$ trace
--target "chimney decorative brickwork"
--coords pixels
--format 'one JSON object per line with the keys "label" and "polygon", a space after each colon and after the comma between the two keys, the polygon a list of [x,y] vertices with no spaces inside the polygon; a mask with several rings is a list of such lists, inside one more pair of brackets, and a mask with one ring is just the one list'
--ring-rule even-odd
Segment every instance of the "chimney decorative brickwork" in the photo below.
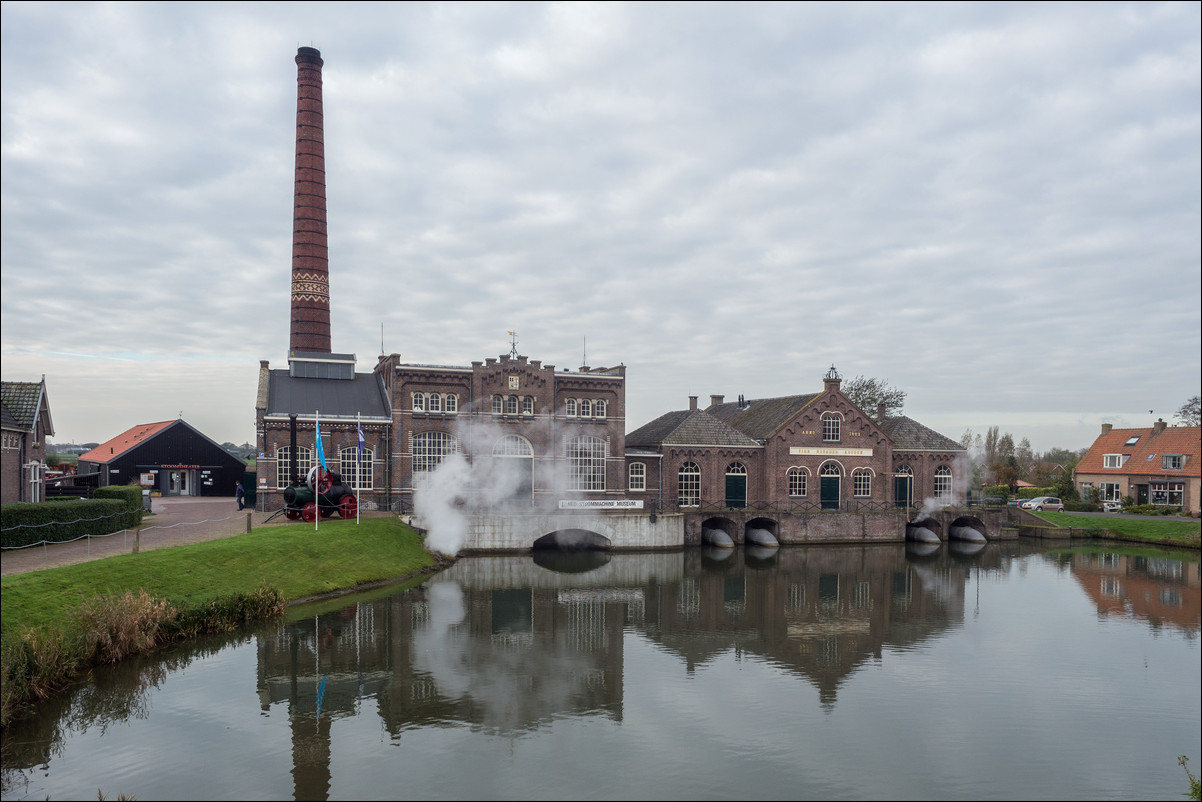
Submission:
{"label": "chimney decorative brickwork", "polygon": [[290,351],[332,352],[331,340],[324,149],[321,59],[320,53],[316,48],[302,47],[297,51],[298,80],[291,299]]}

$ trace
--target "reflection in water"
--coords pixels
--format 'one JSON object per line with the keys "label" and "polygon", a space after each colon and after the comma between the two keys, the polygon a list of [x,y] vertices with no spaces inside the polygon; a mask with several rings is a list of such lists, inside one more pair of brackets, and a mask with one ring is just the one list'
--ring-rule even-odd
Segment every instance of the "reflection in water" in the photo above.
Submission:
{"label": "reflection in water", "polygon": [[[397,746],[404,732],[450,727],[509,737],[529,737],[562,718],[623,723],[629,684],[650,681],[630,674],[626,654],[628,632],[676,660],[685,678],[731,654],[759,659],[817,692],[818,707],[830,714],[837,706],[841,689],[865,663],[904,659],[902,654],[965,624],[966,587],[972,583],[974,617],[979,612],[981,575],[999,580],[1031,557],[1020,545],[955,542],[941,545],[913,543],[864,547],[704,548],[662,554],[554,553],[462,559],[418,589],[347,604],[338,610],[261,629],[257,638],[257,691],[262,712],[287,709],[293,791],[296,799],[325,799],[331,795],[333,740],[340,719],[377,715],[385,738]],[[145,694],[198,655],[223,646],[229,639],[122,666],[44,707],[40,717],[12,726],[4,739],[5,795],[24,769],[55,761],[57,744],[72,733],[146,715]],[[1075,578],[1102,615],[1122,615],[1198,635],[1200,606],[1197,562],[1079,552],[1051,559]]]}

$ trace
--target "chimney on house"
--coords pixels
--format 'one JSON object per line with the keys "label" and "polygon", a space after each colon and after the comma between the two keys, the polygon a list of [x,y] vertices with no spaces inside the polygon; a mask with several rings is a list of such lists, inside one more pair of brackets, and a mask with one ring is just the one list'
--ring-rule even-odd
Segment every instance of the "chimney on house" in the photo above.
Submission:
{"label": "chimney on house", "polygon": [[290,351],[331,352],[330,317],[322,89],[322,61],[319,50],[311,47],[300,47],[295,58],[298,69],[298,78],[294,202],[294,225],[292,259]]}
{"label": "chimney on house", "polygon": [[883,401],[878,403],[877,408],[877,423],[883,423],[886,418],[886,405]]}
{"label": "chimney on house", "polygon": [[1113,429],[1113,425],[1109,423],[1103,423],[1101,426],[1101,434],[1105,435],[1109,433]]}
{"label": "chimney on house", "polygon": [[716,406],[720,405],[724,403],[724,395],[719,395],[711,394],[710,399],[710,406]]}
{"label": "chimney on house", "polygon": [[1153,430],[1153,434],[1159,434],[1164,431],[1167,425],[1163,419],[1159,419],[1154,423]]}
{"label": "chimney on house", "polygon": [[689,411],[696,411],[698,408],[698,396],[692,394],[689,398]]}

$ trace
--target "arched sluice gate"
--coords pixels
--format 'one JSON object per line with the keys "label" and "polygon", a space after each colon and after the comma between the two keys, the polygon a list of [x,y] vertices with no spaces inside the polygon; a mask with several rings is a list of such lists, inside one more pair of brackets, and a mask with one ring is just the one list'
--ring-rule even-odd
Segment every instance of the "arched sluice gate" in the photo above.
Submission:
{"label": "arched sluice gate", "polygon": [[776,522],[767,518],[756,518],[747,522],[744,533],[744,543],[748,548],[757,547],[772,549],[779,547],[778,526]]}
{"label": "arched sluice gate", "polygon": [[907,521],[906,526],[906,540],[921,543],[938,544],[942,542],[941,532],[942,528],[938,521],[932,518],[923,518],[913,521]]}
{"label": "arched sluice gate", "polygon": [[552,532],[537,539],[532,545],[533,551],[548,550],[556,550],[565,552],[588,551],[607,551],[612,549],[612,542],[606,537],[590,530],[576,529],[566,529]]}
{"label": "arched sluice gate", "polygon": [[702,523],[701,532],[701,545],[719,548],[731,548],[735,545],[734,534],[736,530],[736,524],[729,519],[716,517],[707,519]]}
{"label": "arched sluice gate", "polygon": [[986,542],[986,526],[977,516],[965,515],[956,518],[949,527],[949,535],[950,539],[982,544]]}

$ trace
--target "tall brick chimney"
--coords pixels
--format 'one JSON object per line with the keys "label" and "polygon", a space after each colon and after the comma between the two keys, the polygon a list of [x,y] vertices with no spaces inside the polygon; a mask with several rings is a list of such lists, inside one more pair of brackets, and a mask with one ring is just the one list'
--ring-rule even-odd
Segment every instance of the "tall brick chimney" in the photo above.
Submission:
{"label": "tall brick chimney", "polygon": [[331,353],[330,314],[322,90],[322,60],[318,49],[300,46],[295,59],[298,69],[298,80],[291,298],[290,350]]}

